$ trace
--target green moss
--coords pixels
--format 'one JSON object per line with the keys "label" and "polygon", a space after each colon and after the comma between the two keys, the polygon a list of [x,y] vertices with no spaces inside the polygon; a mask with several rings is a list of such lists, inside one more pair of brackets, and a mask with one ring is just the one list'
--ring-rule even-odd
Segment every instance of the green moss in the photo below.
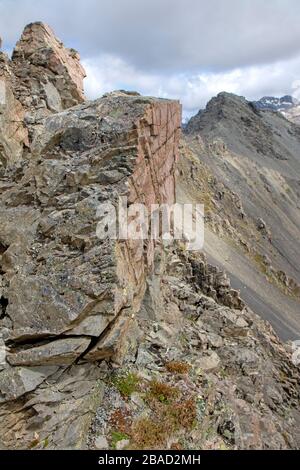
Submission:
{"label": "green moss", "polygon": [[127,397],[128,397],[134,392],[138,390],[138,386],[140,381],[139,377],[136,374],[132,373],[128,373],[127,375],[119,376],[113,378],[112,381],[113,385],[115,386],[122,396]]}
{"label": "green moss", "polygon": [[124,440],[128,440],[129,438],[130,437],[126,434],[118,431],[112,431],[111,436],[111,447],[114,449],[116,449],[116,446],[118,442]]}
{"label": "green moss", "polygon": [[43,442],[43,447],[44,449],[48,447],[49,443],[49,439],[50,438],[46,437]]}

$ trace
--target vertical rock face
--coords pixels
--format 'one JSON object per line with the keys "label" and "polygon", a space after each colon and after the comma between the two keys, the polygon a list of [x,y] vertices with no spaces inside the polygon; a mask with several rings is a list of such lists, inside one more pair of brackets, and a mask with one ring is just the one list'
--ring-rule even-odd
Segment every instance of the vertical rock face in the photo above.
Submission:
{"label": "vertical rock face", "polygon": [[7,165],[15,164],[21,160],[24,148],[28,146],[28,134],[24,122],[25,111],[19,101],[15,97],[12,85],[12,76],[10,68],[10,63],[8,58],[5,54],[0,52],[0,174]]}
{"label": "vertical rock face", "polygon": [[[150,209],[153,203],[171,203],[175,202],[174,177],[180,119],[180,109],[178,103],[113,93],[99,100],[47,118],[41,131],[34,140],[32,161],[20,182],[16,183],[2,195],[1,236],[2,245],[7,248],[2,255],[2,272],[7,284],[7,296],[9,301],[6,312],[12,323],[11,337],[15,342],[31,338],[67,334],[100,336],[123,308],[137,311],[144,291],[145,278],[152,268],[155,245],[152,240],[131,240],[117,241],[109,239],[99,240],[96,234],[97,220],[97,210],[100,203],[118,203],[119,196],[127,196],[129,205],[138,201]],[[93,353],[93,358],[102,356]]]}
{"label": "vertical rock face", "polygon": [[[27,26],[15,49],[12,61],[3,62],[6,92],[11,104],[6,110],[5,120],[11,127],[18,117],[20,129],[17,141],[9,152],[10,167],[5,164],[0,187],[0,334],[6,351],[5,359],[0,365],[0,419],[2,430],[1,445],[8,448],[30,447],[38,434],[39,445],[46,443],[52,448],[82,446],[86,429],[101,398],[99,360],[108,359],[120,364],[127,348],[127,332],[139,311],[146,287],[146,277],[153,271],[154,253],[161,248],[152,240],[100,239],[95,232],[101,219],[98,210],[101,203],[118,204],[120,196],[127,197],[129,209],[133,203],[143,203],[149,211],[152,204],[175,202],[175,170],[182,109],[178,103],[119,92],[111,93],[94,102],[87,102],[61,113],[56,112],[83,101],[82,80],[84,75],[76,54],[64,49],[48,27],[40,23]],[[27,159],[20,172],[15,170],[14,159],[20,158],[25,141],[27,146]],[[8,136],[4,123],[1,131]],[[29,129],[29,141],[25,138]]]}

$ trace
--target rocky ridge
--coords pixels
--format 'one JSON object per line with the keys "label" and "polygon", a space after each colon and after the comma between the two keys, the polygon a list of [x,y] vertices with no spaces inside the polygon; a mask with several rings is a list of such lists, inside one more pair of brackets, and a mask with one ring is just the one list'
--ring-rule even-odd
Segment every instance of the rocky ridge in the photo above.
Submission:
{"label": "rocky ridge", "polygon": [[252,102],[255,107],[259,110],[277,111],[282,112],[286,111],[290,109],[299,104],[296,98],[293,97],[289,95],[286,95],[279,98],[278,97],[266,96],[262,97],[260,100]]}
{"label": "rocky ridge", "polygon": [[107,446],[121,448],[295,448],[299,446],[299,370],[291,362],[291,350],[280,342],[271,328],[249,310],[222,270],[214,266],[200,253],[189,253],[184,243],[165,246],[158,240],[122,240],[97,237],[99,203],[109,203],[116,206],[120,196],[126,196],[129,208],[135,202],[144,203],[148,209],[152,204],[173,203],[177,196],[176,172],[181,171],[178,165],[181,110],[179,102],[140,96],[122,91],[110,93],[93,102],[83,101],[82,80],[84,75],[77,53],[64,48],[47,25],[34,23],[26,27],[11,60],[1,53],[0,89],[5,91],[0,110],[0,308],[0,400],[1,448],[15,449],[102,448]]}
{"label": "rocky ridge", "polygon": [[[286,290],[293,296],[299,296],[299,286],[300,282],[296,248],[299,240],[299,181],[297,177],[299,170],[299,159],[298,155],[300,142],[299,127],[287,120],[278,113],[257,110],[254,106],[242,97],[226,93],[222,93],[209,102],[205,111],[191,119],[186,128],[186,142],[194,156],[194,162],[189,159],[194,167],[196,186],[202,170],[197,172],[198,160],[206,167],[211,180],[210,185],[206,185],[208,217],[217,232],[227,232],[243,250],[249,254],[269,278]],[[186,178],[193,180],[192,176],[186,170]]]}
{"label": "rocky ridge", "polygon": [[257,101],[252,102],[256,109],[269,111],[278,112],[282,113],[285,118],[296,124],[300,124],[300,106],[299,101],[295,98],[289,95],[286,95],[280,98],[274,97],[264,97]]}

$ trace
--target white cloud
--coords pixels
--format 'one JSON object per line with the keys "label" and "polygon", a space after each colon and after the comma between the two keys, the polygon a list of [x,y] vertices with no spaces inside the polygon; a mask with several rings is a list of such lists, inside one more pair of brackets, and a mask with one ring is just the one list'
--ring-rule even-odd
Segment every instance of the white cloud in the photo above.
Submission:
{"label": "white cloud", "polygon": [[79,48],[84,57],[94,56],[100,53],[120,57],[127,62],[142,70],[175,72],[205,69],[216,71],[257,64],[269,63],[298,55],[300,48],[300,0],[152,0],[148,2],[141,0],[0,0],[0,33],[9,45],[16,41],[26,23],[39,20],[48,22],[62,39],[72,46]]}
{"label": "white cloud", "polygon": [[252,66],[234,69],[226,72],[212,73],[206,72],[195,74],[166,74],[148,73],[135,67],[116,57],[107,54],[85,60],[83,64],[87,72],[87,78],[85,82],[86,93],[89,98],[97,98],[106,92],[121,88],[138,91],[143,94],[179,99],[183,105],[185,117],[195,113],[199,108],[203,108],[208,100],[219,92],[226,91],[245,96],[249,99],[257,99],[264,95],[269,94],[277,96],[293,92],[295,80],[300,79],[300,56],[289,60],[267,65]]}
{"label": "white cloud", "polygon": [[0,0],[0,33],[4,41],[4,47],[10,49],[19,37],[23,28],[28,22],[40,20],[48,23],[67,46],[78,48],[88,73],[86,88],[89,97],[97,97],[107,91],[120,88],[135,89],[141,93],[181,99],[186,116],[204,106],[208,99],[220,91],[229,91],[254,99],[264,95],[280,95],[292,92],[292,82],[300,79],[300,0],[152,0],[148,2],[141,0],[22,0]]}

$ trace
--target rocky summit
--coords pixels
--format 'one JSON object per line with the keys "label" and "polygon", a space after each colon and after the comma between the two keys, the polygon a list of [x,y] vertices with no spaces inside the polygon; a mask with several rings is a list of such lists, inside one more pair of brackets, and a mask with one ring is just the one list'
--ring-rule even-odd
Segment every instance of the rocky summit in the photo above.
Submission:
{"label": "rocky summit", "polygon": [[286,110],[288,110],[295,106],[299,104],[298,100],[295,98],[289,95],[285,95],[285,96],[278,98],[279,97],[265,96],[260,99],[260,100],[252,102],[255,107],[259,110],[278,111],[282,112]]}
{"label": "rocky summit", "polygon": [[[265,304],[258,308],[259,292],[255,291],[250,300],[238,288],[246,275],[240,264],[261,268],[262,289],[272,288],[286,303],[287,330],[293,329],[298,302],[297,251],[297,153],[300,143],[299,128],[282,117],[264,114],[240,97],[223,95],[216,98],[188,124],[185,137],[181,137],[181,105],[176,101],[140,96],[137,92],[111,91],[95,101],[86,101],[83,90],[84,71],[76,51],[64,47],[48,26],[42,23],[32,23],[26,27],[10,58],[0,52],[0,449],[205,449],[300,448],[299,369],[292,359],[294,351],[276,324],[277,311],[268,319],[274,327],[264,321]],[[98,211],[100,203],[116,207],[120,198],[126,198],[128,208],[135,203],[143,204],[150,218],[151,206],[179,202],[204,202],[207,207],[208,241],[216,250],[188,251],[186,239],[164,244],[159,237],[147,240],[98,237],[97,228],[104,215]],[[282,223],[288,209],[292,220],[285,225],[282,237],[270,248],[274,223]],[[240,278],[230,271],[232,281],[224,269],[225,258],[221,243],[232,250],[232,263],[225,266],[241,270]],[[275,220],[267,210],[284,190],[286,201],[277,207]],[[243,200],[242,194],[248,184],[249,200]],[[263,195],[264,203],[258,204],[259,194]],[[106,218],[107,228],[115,221]]]}
{"label": "rocky summit", "polygon": [[210,259],[230,272],[233,286],[241,290],[243,299],[260,315],[270,322],[283,340],[298,340],[300,332],[299,327],[300,260],[299,232],[300,228],[299,207],[299,182],[300,162],[299,157],[300,135],[298,126],[284,118],[281,114],[270,111],[260,111],[244,98],[227,93],[221,93],[210,101],[205,110],[191,119],[186,128],[184,153],[188,158],[180,159],[183,175],[178,184],[181,198],[202,199],[206,204],[206,219],[205,250]]}
{"label": "rocky summit", "polygon": [[256,109],[263,111],[262,110],[278,112],[282,113],[287,119],[299,125],[300,121],[300,105],[299,100],[289,95],[286,95],[280,98],[274,97],[270,97],[266,96],[257,101],[252,102]]}

